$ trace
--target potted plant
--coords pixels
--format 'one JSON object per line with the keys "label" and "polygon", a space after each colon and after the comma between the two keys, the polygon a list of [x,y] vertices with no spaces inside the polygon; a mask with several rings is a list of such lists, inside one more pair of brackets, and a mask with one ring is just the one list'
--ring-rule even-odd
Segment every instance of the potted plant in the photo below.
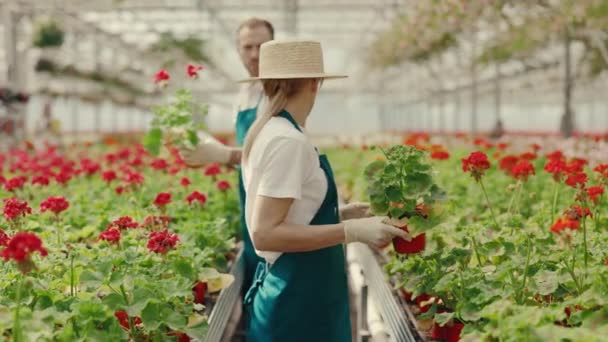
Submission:
{"label": "potted plant", "polygon": [[440,202],[445,198],[445,192],[436,184],[432,174],[433,170],[425,152],[411,146],[396,145],[383,152],[385,160],[377,160],[366,166],[365,175],[368,185],[367,189],[370,203],[375,214],[386,215],[391,218],[392,224],[408,232],[413,236],[410,242],[400,238],[395,238],[392,243],[396,252],[402,254],[415,254],[424,250],[426,243],[426,231],[440,223],[442,219]]}
{"label": "potted plant", "polygon": [[64,32],[60,25],[55,20],[48,20],[46,21],[39,22],[34,35],[33,41],[33,45],[41,49],[41,58],[52,59],[57,55],[59,48],[63,45],[64,39]]}

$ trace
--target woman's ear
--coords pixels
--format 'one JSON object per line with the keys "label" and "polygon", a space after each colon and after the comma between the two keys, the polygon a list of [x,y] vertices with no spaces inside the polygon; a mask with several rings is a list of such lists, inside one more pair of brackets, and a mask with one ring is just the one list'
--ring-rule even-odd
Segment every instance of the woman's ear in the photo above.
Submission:
{"label": "woman's ear", "polygon": [[310,83],[312,92],[315,93],[317,93],[320,87],[320,81],[317,79],[312,79]]}

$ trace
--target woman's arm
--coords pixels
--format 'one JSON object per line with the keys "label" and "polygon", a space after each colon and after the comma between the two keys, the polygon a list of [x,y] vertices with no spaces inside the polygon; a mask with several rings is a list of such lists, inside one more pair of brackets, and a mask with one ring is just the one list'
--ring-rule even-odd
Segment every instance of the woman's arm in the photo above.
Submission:
{"label": "woman's arm", "polygon": [[274,198],[263,196],[256,196],[252,218],[252,239],[256,249],[263,251],[284,252],[304,252],[316,250],[332,246],[343,243],[345,239],[344,223],[325,225],[302,225],[286,223],[285,219],[290,208],[294,200],[291,198]]}

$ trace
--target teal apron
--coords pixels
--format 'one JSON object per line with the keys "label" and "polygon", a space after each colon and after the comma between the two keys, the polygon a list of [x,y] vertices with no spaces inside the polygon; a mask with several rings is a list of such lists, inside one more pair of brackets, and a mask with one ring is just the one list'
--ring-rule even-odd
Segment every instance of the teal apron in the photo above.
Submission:
{"label": "teal apron", "polygon": [[[343,246],[338,245],[310,252],[284,253],[271,265],[265,262],[260,263],[257,268],[254,283],[245,297],[245,304],[249,310],[250,320],[247,340],[251,342],[310,342],[351,342],[351,328],[347,279]],[[321,155],[319,161],[327,179],[328,189],[321,206],[310,224],[317,225],[335,224],[340,222],[338,208],[337,192],[331,167],[326,157]],[[289,113],[283,111],[278,115],[288,120],[299,130],[298,126]]]}
{"label": "teal apron", "polygon": [[[242,289],[242,294],[245,295],[246,291],[251,287],[256,266],[262,260],[256,253],[249,235],[245,220],[245,191],[242,176],[241,168],[239,166],[238,171],[239,183],[238,183],[240,203],[240,213],[241,235],[243,243],[244,277]],[[261,94],[255,107],[238,112],[236,122],[236,140],[237,146],[242,146],[248,131],[256,119],[257,110],[263,95]]]}

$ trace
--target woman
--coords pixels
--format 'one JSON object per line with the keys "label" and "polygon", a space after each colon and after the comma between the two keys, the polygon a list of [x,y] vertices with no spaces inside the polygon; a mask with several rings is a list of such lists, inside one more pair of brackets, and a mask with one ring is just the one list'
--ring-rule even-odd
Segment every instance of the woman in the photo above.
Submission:
{"label": "woman", "polygon": [[324,156],[320,156],[303,131],[322,80],[341,77],[324,73],[321,45],[313,41],[271,41],[261,45],[259,76],[246,81],[261,80],[268,103],[266,108],[259,113],[246,138],[243,151],[243,177],[246,193],[246,222],[256,251],[266,262],[259,264],[254,283],[244,299],[251,313],[248,340],[269,342],[280,341],[351,342],[351,333],[347,281],[342,243],[359,241],[375,246],[386,245],[395,235],[410,239],[405,232],[383,223],[384,217],[372,217],[340,221],[336,187],[330,165]]}

